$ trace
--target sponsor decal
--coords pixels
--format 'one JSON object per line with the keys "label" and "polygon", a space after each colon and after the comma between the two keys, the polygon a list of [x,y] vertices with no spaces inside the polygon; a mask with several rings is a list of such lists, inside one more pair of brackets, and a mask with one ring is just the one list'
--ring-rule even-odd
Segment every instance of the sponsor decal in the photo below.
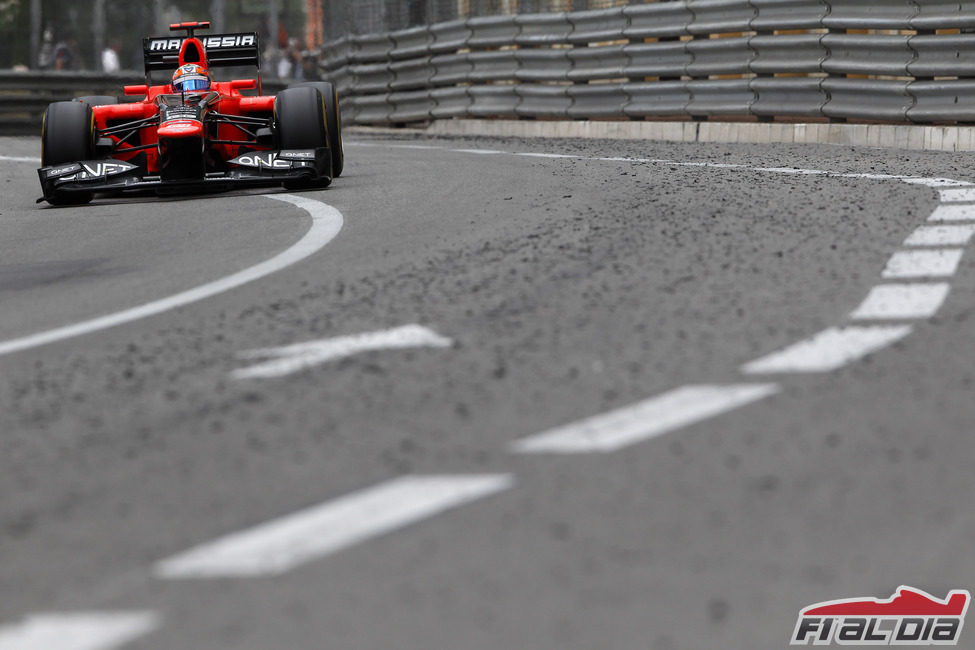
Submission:
{"label": "sponsor decal", "polygon": [[[88,161],[45,171],[48,179],[57,177],[61,181],[78,181],[89,180],[127,172],[138,168],[134,165],[123,161]],[[70,172],[75,172],[70,175],[63,175]]]}
{"label": "sponsor decal", "polygon": [[[229,48],[256,47],[256,36],[252,34],[229,34],[206,37],[197,37],[208,51]],[[185,38],[156,38],[149,40],[148,46],[149,52],[156,53],[178,52]]]}
{"label": "sponsor decal", "polygon": [[818,603],[800,610],[790,645],[875,645],[904,646],[957,645],[971,597],[969,590],[951,590],[943,600],[921,590],[901,585],[889,599],[865,598],[843,599]]}
{"label": "sponsor decal", "polygon": [[165,121],[160,127],[157,132],[160,137],[169,138],[201,135],[202,131],[202,122],[192,119],[174,119]]}
{"label": "sponsor decal", "polygon": [[181,120],[198,120],[200,111],[196,108],[191,106],[175,106],[165,108],[163,112],[162,121],[165,122],[178,119]]}
{"label": "sponsor decal", "polygon": [[279,169],[289,169],[297,165],[289,160],[279,152],[258,152],[239,156],[229,162],[235,164],[249,167]]}
{"label": "sponsor decal", "polygon": [[289,150],[278,152],[278,158],[289,160],[314,161],[315,157],[315,150]]}
{"label": "sponsor decal", "polygon": [[80,165],[76,163],[65,166],[63,166],[45,170],[45,176],[48,178],[52,178],[70,173],[80,171]]}

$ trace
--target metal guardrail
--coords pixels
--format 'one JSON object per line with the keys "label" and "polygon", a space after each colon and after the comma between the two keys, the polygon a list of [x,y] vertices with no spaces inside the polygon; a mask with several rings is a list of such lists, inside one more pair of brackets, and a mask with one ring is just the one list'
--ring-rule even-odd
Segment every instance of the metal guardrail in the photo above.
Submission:
{"label": "metal guardrail", "polygon": [[404,123],[454,117],[612,118],[697,117],[818,118],[907,122],[965,122],[975,120],[975,35],[975,2],[872,0],[677,0],[590,11],[479,17],[386,33],[345,37],[327,44],[321,64],[325,77],[336,83],[343,98],[343,118],[347,123],[374,124]]}
{"label": "metal guardrail", "polygon": [[[600,119],[691,118],[816,119],[926,123],[975,122],[975,2],[896,0],[671,0],[599,10],[475,17],[384,33],[348,36],[327,44],[321,64],[325,77],[338,85],[346,124],[396,124],[459,117],[487,118]],[[36,132],[48,102],[84,94],[119,94],[123,85],[142,82],[141,74],[0,72],[0,132]],[[266,83],[266,93],[281,88]]]}
{"label": "metal guardrail", "polygon": [[22,72],[0,71],[0,133],[8,135],[27,135],[39,134],[42,115],[49,103],[84,95],[121,95],[123,85],[144,83],[144,75],[136,73],[116,74],[111,75],[91,72]]}

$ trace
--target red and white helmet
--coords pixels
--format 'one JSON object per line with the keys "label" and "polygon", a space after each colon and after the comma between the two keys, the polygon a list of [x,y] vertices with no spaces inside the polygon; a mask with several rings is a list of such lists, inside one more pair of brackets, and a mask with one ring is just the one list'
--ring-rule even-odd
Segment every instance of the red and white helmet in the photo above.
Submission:
{"label": "red and white helmet", "polygon": [[186,64],[179,67],[174,73],[172,81],[172,86],[175,92],[185,92],[207,90],[210,88],[210,80],[207,69],[197,64]]}

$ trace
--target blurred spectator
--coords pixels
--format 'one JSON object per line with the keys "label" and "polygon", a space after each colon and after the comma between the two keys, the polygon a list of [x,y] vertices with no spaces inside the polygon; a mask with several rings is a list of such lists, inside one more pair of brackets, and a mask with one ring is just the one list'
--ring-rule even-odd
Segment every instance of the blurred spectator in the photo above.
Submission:
{"label": "blurred spectator", "polygon": [[287,31],[284,26],[285,18],[284,12],[281,12],[278,17],[278,24],[277,43],[279,48],[283,50],[287,49],[289,45],[289,39]]}
{"label": "blurred spectator", "polygon": [[319,73],[318,64],[318,52],[313,50],[307,50],[302,52],[301,67],[301,79],[305,81],[320,81],[321,77]]}
{"label": "blurred spectator", "polygon": [[111,40],[101,54],[101,62],[102,72],[111,73],[119,72],[121,68],[119,56],[119,51],[121,46],[119,40]]}
{"label": "blurred spectator", "polygon": [[276,71],[278,78],[283,79],[287,79],[291,77],[294,65],[290,57],[290,52],[285,51],[280,57],[277,64]]}
{"label": "blurred spectator", "polygon": [[37,63],[39,68],[43,70],[50,69],[54,66],[55,53],[54,40],[52,30],[48,28],[44,30]]}
{"label": "blurred spectator", "polygon": [[76,53],[78,44],[77,39],[73,36],[69,36],[59,41],[55,47],[54,54],[54,68],[57,70],[72,70],[78,67],[79,61]]}
{"label": "blurred spectator", "polygon": [[289,42],[289,47],[287,55],[291,62],[292,75],[293,79],[300,81],[304,79],[303,72],[303,60],[302,53],[303,45],[300,40],[296,38],[292,38]]}

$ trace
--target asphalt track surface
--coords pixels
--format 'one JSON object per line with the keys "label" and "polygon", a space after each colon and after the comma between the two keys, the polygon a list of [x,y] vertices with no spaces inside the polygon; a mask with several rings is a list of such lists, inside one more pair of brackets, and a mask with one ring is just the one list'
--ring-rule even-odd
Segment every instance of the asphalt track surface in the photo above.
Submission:
{"label": "asphalt track surface", "polygon": [[[970,155],[806,146],[684,145],[543,140],[434,140],[361,136],[348,139],[346,174],[327,190],[299,195],[342,212],[342,231],[304,260],[226,292],[120,326],[0,355],[0,648],[125,647],[143,649],[454,648],[650,648],[655,649],[786,648],[800,608],[821,601],[862,596],[886,598],[902,583],[934,594],[975,587],[975,540],[974,257],[962,257],[943,303],[889,346],[830,371],[747,375],[742,365],[846,322],[881,278],[890,257],[938,207],[941,188],[859,173],[975,181]],[[301,241],[312,223],[308,211],[254,192],[176,199],[103,199],[79,209],[38,207],[35,165],[10,158],[37,156],[36,138],[0,140],[0,344],[162,299],[258,265]],[[608,450],[579,453],[521,453],[515,441],[691,386],[775,386],[755,401]],[[192,548],[324,504],[324,524],[291,540],[292,563],[243,575],[201,575],[171,562]],[[426,343],[399,349],[348,349],[337,357],[275,377],[248,378],[233,374],[273,355],[247,352],[413,325]],[[363,495],[384,496],[390,509],[441,492],[455,495],[397,523],[371,524]],[[366,531],[325,548],[306,548],[357,526]],[[819,169],[848,176],[756,171],[756,167]],[[711,166],[604,160],[599,157],[668,159]],[[574,158],[517,157],[509,152],[563,154]],[[70,628],[68,615],[87,616],[88,628]]]}

